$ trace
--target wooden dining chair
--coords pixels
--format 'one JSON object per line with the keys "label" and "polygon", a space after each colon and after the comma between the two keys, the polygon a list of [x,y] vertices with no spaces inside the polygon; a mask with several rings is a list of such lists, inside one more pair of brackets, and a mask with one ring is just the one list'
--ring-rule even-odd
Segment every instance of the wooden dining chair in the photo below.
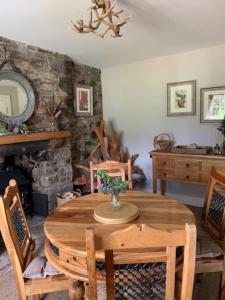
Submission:
{"label": "wooden dining chair", "polygon": [[[177,247],[184,246],[183,273],[181,300],[191,300],[193,287],[195,264],[196,228],[194,224],[186,224],[184,230],[165,231],[142,225],[134,224],[125,229],[119,230],[112,233],[110,235],[100,236],[95,233],[93,229],[86,229],[86,236],[87,260],[89,284],[88,287],[89,300],[98,300],[96,272],[96,251],[105,251],[105,257],[106,287],[107,300],[122,299],[138,300],[145,299],[152,300],[159,299],[174,300],[175,279],[176,257],[176,251]],[[136,263],[123,262],[114,264],[114,258],[115,250],[127,250],[135,249],[136,252],[140,251],[140,255],[136,256]],[[142,254],[144,249],[148,251],[147,256]]]}
{"label": "wooden dining chair", "polygon": [[[94,193],[95,189],[95,175],[96,171],[101,170],[102,170],[106,171],[109,176],[114,177],[121,177],[121,180],[125,181],[126,179],[126,173],[128,178],[129,187],[130,191],[132,188],[132,184],[131,165],[131,161],[132,160],[128,159],[127,163],[123,163],[115,161],[107,161],[99,163],[93,163],[91,160],[90,165],[90,171],[91,189],[91,193]],[[99,190],[100,186],[100,180],[98,176],[97,177],[97,190]]]}
{"label": "wooden dining chair", "polygon": [[210,173],[210,177],[206,195],[203,209],[191,206],[188,207],[194,212],[197,226],[197,240],[196,263],[196,274],[208,273],[221,272],[221,278],[220,299],[225,300],[225,257],[224,253],[225,247],[225,238],[224,234],[225,226],[225,172],[218,169],[213,168]]}
{"label": "wooden dining chair", "polygon": [[[45,260],[41,257],[39,261],[33,254],[37,252],[35,242],[32,238],[30,230],[24,213],[19,194],[16,182],[15,180],[10,180],[9,185],[6,189],[4,196],[0,196],[0,229],[11,263],[15,273],[17,283],[19,298],[21,300],[27,299],[27,296],[33,296],[33,300],[38,300],[40,295],[40,294],[54,292],[64,290],[68,290],[70,285],[69,280],[63,275],[55,275],[44,278],[32,279],[24,279],[24,273],[32,272],[31,267],[32,266],[39,270],[37,262]],[[41,274],[32,274],[33,278],[37,277],[41,277]],[[36,259],[36,263],[33,265],[34,259]]]}

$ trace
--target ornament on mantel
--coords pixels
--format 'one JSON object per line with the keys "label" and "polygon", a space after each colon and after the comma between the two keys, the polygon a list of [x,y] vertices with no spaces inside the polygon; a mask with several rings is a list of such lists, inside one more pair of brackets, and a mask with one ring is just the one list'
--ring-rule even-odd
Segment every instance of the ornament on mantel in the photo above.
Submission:
{"label": "ornament on mantel", "polygon": [[58,131],[58,119],[62,112],[60,108],[62,103],[62,100],[60,100],[58,104],[56,103],[55,102],[55,94],[53,91],[53,98],[51,102],[47,102],[43,101],[42,103],[45,105],[46,111],[47,114],[49,118],[51,123],[50,130],[51,131]]}

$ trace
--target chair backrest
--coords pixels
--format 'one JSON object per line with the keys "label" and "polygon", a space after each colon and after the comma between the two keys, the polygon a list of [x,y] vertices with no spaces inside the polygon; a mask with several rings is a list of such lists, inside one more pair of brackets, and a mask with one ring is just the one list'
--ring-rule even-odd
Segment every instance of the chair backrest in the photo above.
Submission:
{"label": "chair backrest", "polygon": [[[132,187],[132,183],[131,166],[131,161],[132,160],[128,159],[127,163],[123,163],[115,161],[107,161],[99,163],[93,163],[91,160],[90,165],[90,169],[91,189],[91,193],[94,193],[95,187],[95,179],[94,181],[95,174],[97,170],[102,170],[106,171],[109,176],[114,177],[121,177],[121,180],[125,181],[126,179],[126,173],[127,175],[129,184],[129,188],[131,191]],[[98,175],[97,177],[97,190],[99,190],[100,186],[100,181]]]}
{"label": "chair backrest", "polygon": [[30,261],[32,256],[32,251],[33,245],[30,232],[24,212],[20,198],[17,186],[16,181],[12,179],[9,183],[9,186],[6,188],[4,196],[0,196],[0,228],[3,239],[8,252],[9,257],[16,274],[17,280],[21,286],[23,283],[23,272]]}
{"label": "chair backrest", "polygon": [[225,228],[225,172],[218,169],[212,168],[211,172],[207,191],[203,211],[203,220],[205,227],[210,234],[215,238],[220,241],[224,240]]}
{"label": "chair backrest", "polygon": [[[187,223],[184,230],[165,231],[142,225],[131,225],[126,229],[118,230],[107,236],[99,236],[95,234],[93,229],[86,229],[86,236],[87,258],[90,300],[97,300],[96,267],[96,261],[95,252],[101,250],[105,250],[106,287],[107,295],[107,300],[124,299],[124,295],[128,295],[127,299],[159,299],[174,300],[175,273],[176,259],[176,249],[180,246],[184,246],[184,254],[182,284],[181,300],[191,300],[193,287],[195,266],[196,236],[196,228],[194,224],[188,225]],[[137,248],[148,251],[148,263],[146,263],[146,253],[141,257],[143,253],[136,257],[138,264],[129,265],[129,260],[126,265],[119,264],[114,264],[113,250],[122,250],[134,249],[138,252]],[[156,252],[156,248],[161,249]],[[140,286],[141,290],[137,291]],[[140,263],[142,259],[144,263]]]}

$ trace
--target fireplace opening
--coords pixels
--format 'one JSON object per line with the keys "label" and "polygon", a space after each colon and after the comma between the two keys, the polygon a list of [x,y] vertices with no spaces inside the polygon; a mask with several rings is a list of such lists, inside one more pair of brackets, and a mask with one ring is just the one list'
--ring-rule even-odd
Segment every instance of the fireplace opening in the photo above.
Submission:
{"label": "fireplace opening", "polygon": [[8,156],[10,157],[6,157],[0,161],[0,194],[3,195],[8,184],[11,179],[15,179],[17,183],[21,199],[24,209],[25,213],[29,215],[32,215],[32,179],[30,175],[22,168],[18,166],[15,165],[14,160],[14,156]]}

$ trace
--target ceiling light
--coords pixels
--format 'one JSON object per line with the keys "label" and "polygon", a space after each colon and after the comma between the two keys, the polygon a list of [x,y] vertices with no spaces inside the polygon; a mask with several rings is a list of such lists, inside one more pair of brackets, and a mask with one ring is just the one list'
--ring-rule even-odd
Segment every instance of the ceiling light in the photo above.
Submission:
{"label": "ceiling light", "polygon": [[90,13],[88,21],[86,25],[82,17],[77,21],[72,23],[72,29],[79,33],[93,33],[98,36],[103,38],[109,31],[112,31],[112,37],[121,37],[120,31],[121,27],[127,23],[130,18],[131,17],[127,17],[123,19],[120,18],[120,14],[123,13],[123,10],[114,11],[115,5],[116,7],[117,0],[111,4],[110,0],[91,0]]}

